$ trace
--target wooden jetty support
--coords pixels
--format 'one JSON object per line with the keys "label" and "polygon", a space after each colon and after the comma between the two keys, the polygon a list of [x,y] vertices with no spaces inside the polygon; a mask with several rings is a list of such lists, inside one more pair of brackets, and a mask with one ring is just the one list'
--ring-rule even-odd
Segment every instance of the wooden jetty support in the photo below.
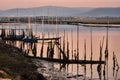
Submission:
{"label": "wooden jetty support", "polygon": [[48,41],[49,40],[59,40],[60,38],[61,37],[51,38],[40,38],[34,37],[36,38],[24,38],[21,40],[27,43],[31,43],[32,42],[37,43],[41,40],[47,41],[46,40]]}
{"label": "wooden jetty support", "polygon": [[49,58],[47,58],[41,57],[43,58],[39,57],[27,56],[28,58],[35,59],[39,59],[48,61],[53,62],[59,63],[70,64],[105,64],[105,61],[91,60],[93,61],[89,60],[75,60],[71,59],[67,60],[63,59],[58,59],[52,58],[54,59]]}

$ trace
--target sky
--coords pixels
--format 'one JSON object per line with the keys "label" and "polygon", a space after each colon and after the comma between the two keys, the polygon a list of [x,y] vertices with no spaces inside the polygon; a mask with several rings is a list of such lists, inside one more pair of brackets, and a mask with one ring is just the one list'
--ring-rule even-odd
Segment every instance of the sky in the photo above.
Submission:
{"label": "sky", "polygon": [[120,0],[0,0],[0,10],[4,10],[14,8],[26,8],[33,7],[48,6],[57,6],[72,7],[120,7]]}

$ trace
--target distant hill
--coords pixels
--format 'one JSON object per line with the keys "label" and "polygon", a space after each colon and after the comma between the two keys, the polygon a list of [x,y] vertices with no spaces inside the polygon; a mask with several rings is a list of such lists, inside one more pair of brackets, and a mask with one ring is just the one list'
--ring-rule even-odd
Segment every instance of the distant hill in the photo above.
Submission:
{"label": "distant hill", "polygon": [[120,16],[120,7],[118,8],[91,8],[81,7],[83,8],[79,7],[75,8],[64,7],[48,6],[44,6],[42,7],[26,8],[19,8],[11,9],[3,11],[0,11],[0,16]]}
{"label": "distant hill", "polygon": [[0,10],[0,15],[2,12],[2,10]]}
{"label": "distant hill", "polygon": [[76,15],[89,16],[114,16],[112,17],[116,16],[120,16],[120,7],[118,8],[96,8],[90,11],[86,12],[82,14],[78,14]]}
{"label": "distant hill", "polygon": [[73,14],[76,14],[81,13],[79,14],[87,12],[93,9],[91,8],[74,8],[62,7],[48,6],[44,6],[42,7],[28,8],[20,8],[16,9],[18,8],[14,9],[11,9],[3,11],[0,11],[0,16],[44,16],[42,15],[47,16],[49,15],[50,16],[74,16],[72,15],[76,16]]}

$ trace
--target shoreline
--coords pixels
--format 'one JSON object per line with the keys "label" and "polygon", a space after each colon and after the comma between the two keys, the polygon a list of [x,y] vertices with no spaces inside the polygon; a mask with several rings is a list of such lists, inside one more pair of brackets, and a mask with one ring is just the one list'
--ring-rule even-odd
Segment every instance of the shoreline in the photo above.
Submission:
{"label": "shoreline", "polygon": [[120,24],[83,24],[79,23],[78,26],[82,26],[91,27],[103,27],[116,28],[120,28]]}
{"label": "shoreline", "polygon": [[43,75],[37,72],[38,67],[34,64],[32,59],[25,57],[19,49],[15,47],[5,44],[4,42],[0,40],[0,64],[1,62],[0,67],[0,72],[1,70],[0,75],[0,80],[2,79],[5,80],[3,79],[18,80],[42,80],[40,79],[44,80],[47,80]]}

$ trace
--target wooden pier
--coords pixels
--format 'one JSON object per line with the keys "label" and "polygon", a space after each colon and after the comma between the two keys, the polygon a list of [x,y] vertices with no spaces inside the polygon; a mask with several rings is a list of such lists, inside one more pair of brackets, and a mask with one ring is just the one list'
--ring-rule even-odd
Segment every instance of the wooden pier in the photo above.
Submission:
{"label": "wooden pier", "polygon": [[[1,39],[5,41],[8,45],[9,44],[13,46],[16,46],[16,43],[19,42],[19,47],[20,49],[27,58],[33,59],[37,59],[44,60],[49,62],[58,63],[60,64],[60,70],[64,69],[62,68],[67,68],[67,72],[69,68],[69,64],[72,64],[72,72],[73,70],[73,64],[77,64],[77,74],[79,74],[79,66],[85,67],[84,68],[85,77],[86,77],[86,73],[87,67],[86,65],[90,65],[91,75],[91,80],[92,80],[93,76],[93,65],[97,65],[97,70],[99,77],[100,80],[102,80],[102,72],[104,72],[103,74],[104,80],[108,79],[108,26],[107,28],[106,39],[106,43],[105,56],[101,56],[104,54],[102,52],[103,48],[104,36],[103,38],[102,45],[100,41],[100,53],[97,54],[100,54],[99,58],[96,60],[94,60],[93,55],[94,54],[92,48],[93,50],[92,31],[92,27],[90,30],[91,49],[91,52],[90,59],[86,58],[87,54],[87,49],[86,51],[87,46],[86,39],[84,41],[84,53],[80,53],[79,50],[80,52],[79,46],[80,48],[79,41],[80,41],[79,38],[80,37],[79,32],[79,26],[76,27],[77,31],[76,30],[77,39],[74,40],[73,35],[73,31],[71,31],[71,45],[69,43],[70,43],[68,39],[68,33],[67,35],[64,29],[64,33],[62,38],[60,35],[59,37],[57,33],[58,33],[56,29],[56,38],[53,34],[53,37],[48,36],[47,38],[43,36],[45,35],[43,29],[41,33],[42,37],[39,37],[34,34],[33,33],[32,29],[30,25],[30,20],[28,23],[29,25],[29,29],[28,27],[25,29],[9,29],[11,28],[6,29],[3,25],[2,28],[0,30],[1,34],[0,35]],[[74,51],[73,46],[76,45],[76,49]],[[81,54],[83,54],[83,58],[79,58],[81,57]],[[17,34],[17,31],[20,32],[18,36]],[[114,65],[116,61],[114,57]],[[46,44],[45,45],[45,40],[48,43]],[[37,26],[36,28],[36,33],[37,31]],[[38,49],[38,45],[39,43],[39,49]],[[114,67],[113,69],[113,71],[115,71]],[[72,42],[75,41],[76,41],[76,43]],[[44,27],[42,24],[42,28]],[[38,51],[36,50],[39,50],[39,52],[38,54]],[[103,69],[102,71],[102,67],[103,65]],[[71,46],[71,50],[70,47],[70,45]],[[38,42],[41,41],[40,43]],[[113,66],[116,67],[115,65]],[[118,65],[117,67],[119,67]]]}
{"label": "wooden pier", "polygon": [[53,58],[55,59],[46,58],[42,57],[43,58],[39,57],[27,56],[28,58],[35,59],[39,59],[48,61],[53,62],[67,64],[105,64],[105,61],[91,60],[93,61],[89,60],[73,60],[71,59],[67,60],[61,59],[57,59]]}
{"label": "wooden pier", "polygon": [[[77,36],[78,36],[78,38],[77,38],[77,53],[76,53],[76,57],[74,56],[73,55],[75,55],[75,54],[73,54],[73,50],[71,55],[72,55],[72,58],[69,58],[70,54],[69,54],[69,42],[68,42],[68,37],[67,37],[67,50],[65,51],[65,46],[66,44],[65,44],[65,40],[66,38],[65,38],[65,31],[64,31],[64,37],[63,37],[64,39],[63,39],[63,49],[61,47],[62,44],[61,45],[59,41],[60,41],[61,37],[58,36],[58,37],[53,37],[53,38],[51,38],[49,37],[49,38],[45,38],[43,37],[43,38],[33,37],[33,32],[32,29],[26,29],[24,30],[24,29],[5,29],[5,28],[0,29],[1,30],[1,38],[6,41],[7,40],[7,41],[10,41],[10,43],[13,43],[17,41],[22,41],[22,44],[20,45],[21,46],[20,48],[21,48],[21,50],[23,50],[23,52],[25,52],[25,54],[27,54],[27,57],[29,57],[29,58],[34,58],[34,59],[41,59],[41,60],[46,60],[46,61],[57,62],[57,63],[64,63],[64,64],[105,64],[105,61],[102,61],[102,60],[93,60],[91,59],[91,60],[86,60],[86,58],[84,60],[81,60],[79,59],[79,45],[78,44],[79,44],[79,27],[77,26]],[[40,57],[36,56],[37,55],[37,51],[36,51],[37,49],[36,48],[38,48],[36,47],[36,43],[38,43],[39,41],[42,41],[42,44],[41,43],[42,47],[44,46],[45,44],[44,44],[44,41],[51,41],[52,44],[50,45],[48,43],[49,49],[50,51],[46,51],[50,53],[47,53],[47,57],[45,57],[43,56],[43,48],[41,48],[41,53],[40,52],[41,56]],[[59,54],[58,55],[60,55],[60,58],[54,58],[54,56],[53,55],[51,55],[52,53],[56,54],[54,53],[54,46],[56,46],[58,49],[59,50]],[[31,46],[31,48],[25,51],[23,50],[24,48],[22,49],[22,46],[25,46],[23,45],[24,43],[27,43],[28,44],[28,47]],[[18,35],[23,37],[20,37],[20,40],[19,37],[16,34],[17,31],[16,30],[18,30],[18,31],[21,30],[22,32],[21,35]],[[28,32],[30,36],[25,37],[25,35],[26,33],[25,33],[26,31],[25,30],[27,30],[31,32]],[[33,56],[30,56],[28,55],[29,54],[29,50],[32,50],[32,54],[33,54]],[[34,45],[34,49],[32,49],[32,46]],[[7,31],[9,31],[9,34],[7,34]],[[5,36],[6,34],[8,35],[8,37]],[[51,52],[51,49],[53,52]],[[49,54],[49,57],[48,57],[48,54]],[[53,46],[53,44],[55,45]],[[84,57],[86,57],[86,55]],[[10,35],[10,38],[9,35]],[[91,37],[92,40],[92,37]],[[8,30],[6,31],[6,30]],[[11,30],[13,30],[11,31]],[[29,43],[31,43],[29,44]],[[92,43],[91,44],[92,45]],[[52,47],[50,48],[50,47]],[[66,52],[66,51],[68,51]],[[8,37],[9,37],[9,38]],[[13,41],[14,41],[14,42]],[[92,47],[91,47],[92,48]],[[92,49],[91,49],[92,50]],[[44,53],[45,54],[45,53]],[[92,55],[91,55],[92,56]],[[51,56],[51,57],[50,57]]]}

